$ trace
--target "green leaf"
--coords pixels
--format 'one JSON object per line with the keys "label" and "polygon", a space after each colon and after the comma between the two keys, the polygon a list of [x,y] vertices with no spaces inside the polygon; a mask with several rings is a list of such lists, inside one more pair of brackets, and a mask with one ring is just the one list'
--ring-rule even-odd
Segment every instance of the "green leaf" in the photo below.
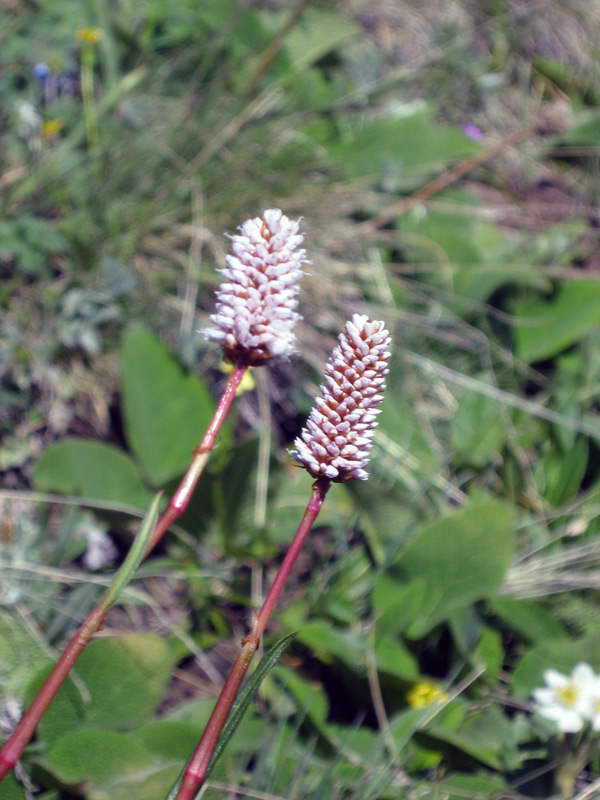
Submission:
{"label": "green leaf", "polygon": [[298,640],[308,646],[320,660],[326,663],[331,662],[334,656],[353,669],[365,668],[364,656],[365,640],[364,635],[349,631],[336,628],[325,620],[319,619],[304,623],[298,631]]}
{"label": "green leaf", "polygon": [[594,114],[589,118],[584,120],[581,124],[577,125],[561,137],[563,143],[570,145],[575,144],[582,144],[595,145],[600,143],[600,115]]}
{"label": "green leaf", "polygon": [[141,463],[144,473],[153,485],[160,486],[169,480],[182,474],[191,460],[193,451],[198,444],[214,414],[214,404],[207,389],[196,376],[185,372],[163,344],[148,331],[138,325],[127,330],[122,346],[121,360],[124,414],[127,439]]}
{"label": "green leaf", "polygon": [[[277,665],[279,659],[296,634],[292,633],[281,638],[263,657],[253,674],[246,681],[239,692],[232,705],[229,714],[211,758],[207,772],[207,777],[213,769],[228,744],[238,729],[249,706],[256,695],[262,682]],[[182,773],[170,789],[167,800],[174,800],[180,785]]]}
{"label": "green leaf", "polygon": [[457,647],[461,654],[465,657],[469,657],[479,641],[483,627],[483,623],[481,617],[476,608],[472,605],[466,605],[456,610],[449,616],[448,621],[452,636]]}
{"label": "green leaf", "polygon": [[0,791],[2,800],[28,800],[27,796],[23,788],[16,780],[12,773],[10,773],[3,779]]}
{"label": "green leaf", "polygon": [[[60,689],[39,726],[39,735],[48,744],[72,730],[83,726],[100,726],[117,730],[134,728],[150,719],[162,697],[170,676],[175,656],[166,641],[157,635],[149,633],[102,638],[92,641],[77,660],[76,679],[69,678]],[[49,666],[36,675],[27,688],[27,698],[31,700],[49,673]]]}
{"label": "green leaf", "polygon": [[157,493],[141,524],[138,532],[122,565],[115,575],[102,603],[104,608],[108,608],[116,602],[120,594],[133,577],[146,552],[156,525],[161,494]]}
{"label": "green leaf", "polygon": [[372,603],[377,616],[377,634],[397,634],[403,632],[418,616],[422,608],[426,606],[426,596],[427,586],[426,581],[420,578],[407,582],[402,582],[388,573],[382,573],[378,578],[374,586]]}
{"label": "green leaf", "polygon": [[545,640],[556,640],[567,637],[567,633],[561,624],[549,610],[539,603],[531,600],[522,600],[505,597],[493,597],[488,602],[491,610],[496,614],[513,630],[517,632],[522,636],[536,643]]}
{"label": "green leaf", "polygon": [[427,582],[427,593],[431,600],[431,610],[413,623],[408,632],[411,637],[422,636],[436,624],[447,618],[454,610],[494,593],[501,583],[514,555],[515,545],[512,508],[500,502],[491,500],[477,500],[469,503],[459,510],[423,527],[419,535],[411,541],[397,561],[398,569],[410,580],[421,578]]}
{"label": "green leaf", "polygon": [[323,9],[309,7],[304,11],[300,24],[295,26],[285,39],[285,47],[289,60],[289,74],[294,75],[300,73],[316,61],[340,46],[345,42],[361,33],[361,29],[349,19],[335,12]]}
{"label": "green leaf", "polygon": [[483,711],[468,715],[458,730],[449,730],[434,723],[427,729],[428,734],[440,740],[455,746],[489,766],[495,769],[502,769],[503,764],[501,756],[502,749],[513,744],[513,732],[509,722],[498,708],[492,707]]}
{"label": "green leaf", "polygon": [[[278,489],[269,508],[268,532],[270,541],[287,545],[293,537],[299,521],[305,509],[310,490],[310,478],[303,469],[292,469]],[[318,526],[330,526],[338,529],[347,524],[354,510],[352,502],[343,484],[333,484],[318,519]]]}
{"label": "green leaf", "polygon": [[[342,623],[345,628],[354,627],[366,610],[373,580],[372,567],[372,561],[365,547],[351,547],[337,558],[335,565],[332,569],[327,587],[320,595],[315,611],[321,615]],[[353,632],[346,640],[348,649],[352,651],[352,642],[358,640]],[[341,528],[338,523],[337,529]]]}
{"label": "green leaf", "polygon": [[483,220],[477,211],[480,206],[480,198],[463,190],[449,190],[442,195],[441,200],[458,210],[445,211],[419,207],[398,218],[398,227],[406,260],[413,262],[438,263],[440,268],[428,279],[436,286],[446,290],[445,304],[461,313],[472,314],[474,301],[485,302],[496,289],[507,284],[535,286],[543,290],[548,284],[547,279],[537,273],[531,259],[524,258],[521,247],[517,247],[513,238],[508,238],[497,225]]}
{"label": "green leaf", "polygon": [[504,651],[501,634],[492,628],[488,627],[484,627],[478,644],[473,653],[471,660],[475,667],[481,666],[485,667],[485,677],[489,680],[496,680],[504,660]]}
{"label": "green leaf", "polygon": [[429,171],[442,167],[451,161],[478,153],[481,147],[466,137],[458,128],[441,126],[434,122],[427,111],[420,111],[405,117],[384,119],[373,122],[368,122],[345,137],[332,143],[329,148],[329,155],[345,173],[347,177],[352,179],[368,175],[376,175],[385,170],[402,181],[420,171]]}
{"label": "green leaf", "polygon": [[380,453],[373,465],[374,471],[383,473],[387,478],[390,473],[410,489],[416,489],[422,481],[430,482],[432,474],[439,468],[441,461],[439,453],[435,452],[423,431],[421,422],[410,405],[402,389],[397,373],[392,372],[390,382],[378,421],[376,440]]}
{"label": "green leaf", "polygon": [[[451,443],[461,463],[482,467],[489,463],[493,457],[497,456],[503,445],[506,437],[506,410],[504,406],[492,399],[478,392],[466,391],[463,395],[453,419],[451,429]],[[487,382],[487,378],[483,376],[483,381]]]}
{"label": "green leaf", "polygon": [[419,730],[423,721],[429,717],[431,710],[427,707],[421,708],[411,708],[394,715],[390,720],[390,728],[395,742],[398,749],[402,750],[411,738],[415,732]]}
{"label": "green leaf", "polygon": [[328,740],[334,744],[339,743],[342,755],[349,752],[360,755],[361,758],[372,762],[379,761],[381,756],[383,755],[384,747],[381,736],[376,732],[366,727],[352,727],[329,723],[325,727]]}
{"label": "green leaf", "polygon": [[209,767],[209,772],[214,766],[230,740],[236,731],[249,705],[256,695],[262,682],[276,666],[281,656],[296,635],[291,633],[278,640],[264,655],[253,673],[243,686],[233,704],[228,718],[213,754]]}
{"label": "green leaf", "polygon": [[146,749],[161,759],[185,762],[190,757],[198,740],[199,731],[203,728],[188,723],[171,720],[160,719],[150,722],[134,731],[131,735],[143,743]]}
{"label": "green leaf", "polygon": [[567,638],[545,642],[527,651],[517,664],[513,673],[511,687],[516,697],[525,698],[536,688],[545,685],[544,672],[548,669],[554,669],[566,674],[570,673],[578,662],[587,662],[596,672],[600,667],[600,634],[593,634],[579,639]]}
{"label": "green leaf", "polygon": [[329,714],[329,706],[327,698],[322,688],[310,682],[288,668],[279,665],[275,674],[284,684],[295,700],[300,712],[305,713],[320,730]]}
{"label": "green leaf", "polygon": [[207,697],[202,699],[189,702],[181,705],[174,709],[166,718],[172,721],[182,722],[193,726],[196,730],[204,728],[211,714],[215,702],[213,697]]}
{"label": "green leaf", "polygon": [[578,490],[585,474],[588,461],[589,445],[587,438],[578,436],[572,446],[564,452],[554,447],[549,447],[535,465],[534,474],[539,491],[553,506],[560,506],[572,497]]}
{"label": "green leaf", "polygon": [[417,660],[403,644],[399,641],[390,637],[383,637],[378,639],[375,650],[378,671],[386,673],[404,680],[416,680],[419,676],[419,669]]}
{"label": "green leaf", "polygon": [[19,619],[7,612],[0,612],[0,682],[1,690],[0,697],[5,695],[23,698],[27,684],[39,669],[48,662],[49,658],[42,645],[24,625]]}
{"label": "green leaf", "polygon": [[530,363],[550,357],[578,341],[600,324],[600,281],[590,280],[576,280],[563,283],[554,300],[529,300],[519,303],[516,310],[517,318],[514,328],[516,352],[519,357]]}
{"label": "green leaf", "polygon": [[41,455],[34,469],[34,483],[38,490],[79,496],[120,506],[132,506],[136,508],[146,508],[153,496],[146,488],[133,461],[122,451],[115,447],[94,440],[67,438],[57,443],[50,445]]}
{"label": "green leaf", "polygon": [[152,775],[157,770],[156,756],[148,751],[141,742],[130,736],[100,729],[87,729],[69,733],[62,737],[51,746],[43,759],[45,766],[64,783],[72,785],[86,781],[90,785],[86,796],[91,800],[131,800],[133,786],[135,786],[135,797],[143,797],[149,800],[160,800],[155,792],[141,792],[145,777]]}
{"label": "green leaf", "polygon": [[479,798],[489,800],[500,800],[505,797],[506,783],[500,775],[490,773],[484,774],[465,773],[465,774],[456,773],[440,781],[427,783],[427,791],[436,791],[435,797],[446,800],[467,800],[467,798]]}
{"label": "green leaf", "polygon": [[86,708],[86,724],[103,726],[116,729],[132,729],[151,718],[162,697],[170,677],[174,655],[166,640],[153,633],[143,633],[97,639],[91,643],[81,655],[77,665],[77,674],[91,696]]}
{"label": "green leaf", "polygon": [[[83,723],[85,716],[85,704],[82,689],[83,684],[74,682],[70,677],[63,684],[39,723],[37,730],[37,737],[47,745],[52,743],[72,730],[77,728]],[[27,707],[35,697],[48,677],[53,665],[48,665],[34,676],[27,688],[25,700]]]}

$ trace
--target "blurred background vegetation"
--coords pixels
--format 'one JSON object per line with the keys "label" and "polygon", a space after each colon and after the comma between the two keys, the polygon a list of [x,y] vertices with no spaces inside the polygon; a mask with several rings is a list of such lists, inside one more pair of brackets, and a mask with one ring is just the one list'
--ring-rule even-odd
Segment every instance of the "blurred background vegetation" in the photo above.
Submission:
{"label": "blurred background vegetation", "polygon": [[[142,570],[105,630],[82,658],[76,681],[61,693],[4,797],[161,799],[194,743],[248,620],[297,523],[311,483],[286,454],[310,407],[325,359],[343,322],[355,311],[386,319],[394,336],[394,360],[368,484],[335,486],[274,626],[274,633],[299,632],[222,759],[206,797],[303,798],[549,798],[569,754],[528,703],[546,668],[568,669],[582,659],[600,669],[599,399],[600,395],[599,147],[600,143],[600,5],[588,0],[537,3],[518,0],[299,0],[137,0],[3,0],[0,34],[0,508],[0,672],[3,731],[27,700],[65,638],[94,602],[126,549],[154,490],[176,486],[226,378],[219,354],[198,334],[211,312],[230,231],[270,206],[302,218],[310,264],[304,282],[296,358],[254,373],[187,515]],[[593,747],[571,786],[583,795],[600,771],[600,757]]]}

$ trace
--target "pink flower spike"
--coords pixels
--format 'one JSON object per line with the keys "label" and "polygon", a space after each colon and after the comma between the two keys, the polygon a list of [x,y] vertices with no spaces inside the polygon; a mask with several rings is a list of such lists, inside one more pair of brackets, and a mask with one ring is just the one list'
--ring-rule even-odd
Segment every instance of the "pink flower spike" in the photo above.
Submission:
{"label": "pink flower spike", "polygon": [[307,263],[304,249],[299,248],[304,238],[299,232],[299,220],[291,220],[278,209],[264,210],[263,216],[248,220],[241,226],[239,234],[231,236],[233,254],[226,257],[227,266],[221,271],[225,279],[217,291],[216,312],[210,318],[215,327],[203,331],[206,338],[221,345],[227,358],[234,363],[242,365],[258,365],[277,356],[287,357],[293,352],[295,339],[292,327],[301,318],[296,311],[302,263]]}
{"label": "pink flower spike", "polygon": [[339,341],[325,367],[325,385],[321,387],[322,396],[318,398],[303,430],[294,443],[295,447],[291,454],[315,478],[327,478],[336,482],[369,478],[366,469],[371,449],[378,411],[375,407],[381,402],[388,368],[390,337],[382,322],[369,320],[367,316],[355,314],[339,337]]}

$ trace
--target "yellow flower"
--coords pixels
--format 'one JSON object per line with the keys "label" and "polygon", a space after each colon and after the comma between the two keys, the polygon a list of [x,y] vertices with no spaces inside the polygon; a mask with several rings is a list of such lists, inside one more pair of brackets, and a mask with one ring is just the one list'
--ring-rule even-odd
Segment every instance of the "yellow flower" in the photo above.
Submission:
{"label": "yellow flower", "polygon": [[439,686],[430,681],[422,681],[414,685],[406,695],[407,702],[411,707],[416,709],[423,708],[435,702],[443,702],[448,698],[448,694],[442,690]]}
{"label": "yellow flower", "polygon": [[[248,369],[245,374],[236,392],[236,397],[255,388],[256,384],[255,380],[250,369]],[[228,362],[222,362],[219,366],[220,371],[226,374],[230,374],[234,370],[234,366]]]}
{"label": "yellow flower", "polygon": [[75,35],[77,40],[83,43],[93,45],[98,43],[102,39],[103,33],[100,28],[89,26],[82,26],[77,28]]}
{"label": "yellow flower", "polygon": [[63,121],[59,119],[51,119],[46,121],[42,124],[41,131],[42,137],[46,139],[52,139],[60,132],[64,125]]}

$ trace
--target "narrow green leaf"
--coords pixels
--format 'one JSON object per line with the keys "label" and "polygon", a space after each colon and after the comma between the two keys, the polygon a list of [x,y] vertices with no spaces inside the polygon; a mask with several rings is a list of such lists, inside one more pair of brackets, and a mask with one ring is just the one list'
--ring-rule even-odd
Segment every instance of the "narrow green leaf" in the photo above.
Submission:
{"label": "narrow green leaf", "polygon": [[[212,756],[207,772],[207,778],[217,761],[238,727],[248,706],[256,694],[264,678],[273,670],[282,654],[297,633],[292,633],[283,637],[264,655],[255,671],[242,688],[233,704],[228,718]],[[183,769],[165,800],[175,800],[183,775]]]}
{"label": "narrow green leaf", "polygon": [[255,696],[264,678],[273,670],[281,656],[297,633],[293,632],[283,637],[275,643],[271,649],[264,655],[255,671],[242,688],[232,706],[229,716],[213,754],[208,770],[207,776],[212,769],[239,725],[248,706]]}
{"label": "narrow green leaf", "polygon": [[117,572],[109,589],[103,601],[104,606],[108,607],[114,604],[122,590],[130,581],[142,560],[153,533],[158,516],[159,504],[163,493],[157,493],[146,515],[123,564]]}

